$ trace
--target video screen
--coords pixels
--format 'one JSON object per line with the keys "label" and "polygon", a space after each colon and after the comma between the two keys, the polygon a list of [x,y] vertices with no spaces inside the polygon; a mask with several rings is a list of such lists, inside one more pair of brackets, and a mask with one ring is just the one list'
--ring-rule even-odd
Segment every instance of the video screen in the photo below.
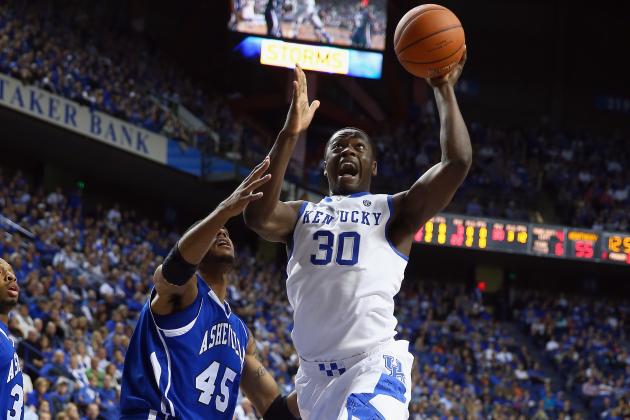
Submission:
{"label": "video screen", "polygon": [[387,0],[231,0],[232,9],[229,24],[231,30],[244,33],[280,38],[287,40],[312,42],[358,49],[384,50],[385,46]]}

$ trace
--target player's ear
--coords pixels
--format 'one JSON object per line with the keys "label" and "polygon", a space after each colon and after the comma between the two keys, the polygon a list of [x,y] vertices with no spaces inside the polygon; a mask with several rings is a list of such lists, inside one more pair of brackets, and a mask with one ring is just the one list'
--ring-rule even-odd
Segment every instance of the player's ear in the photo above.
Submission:
{"label": "player's ear", "polygon": [[322,161],[323,174],[326,178],[327,177],[327,173],[326,168],[327,163],[326,161]]}
{"label": "player's ear", "polygon": [[375,161],[373,161],[371,170],[372,176],[376,176],[377,174],[377,162]]}

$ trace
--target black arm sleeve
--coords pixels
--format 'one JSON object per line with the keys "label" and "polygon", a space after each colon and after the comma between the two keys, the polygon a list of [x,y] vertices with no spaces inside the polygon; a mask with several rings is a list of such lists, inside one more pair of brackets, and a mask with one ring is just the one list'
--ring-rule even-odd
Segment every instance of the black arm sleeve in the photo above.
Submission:
{"label": "black arm sleeve", "polygon": [[288,407],[287,398],[282,396],[278,396],[272,403],[268,409],[263,416],[263,420],[297,420],[290,411]]}
{"label": "black arm sleeve", "polygon": [[178,244],[175,244],[165,259],[162,268],[162,276],[170,283],[177,286],[180,286],[184,284],[195,274],[197,267],[196,265],[188,263],[182,256],[178,248]]}

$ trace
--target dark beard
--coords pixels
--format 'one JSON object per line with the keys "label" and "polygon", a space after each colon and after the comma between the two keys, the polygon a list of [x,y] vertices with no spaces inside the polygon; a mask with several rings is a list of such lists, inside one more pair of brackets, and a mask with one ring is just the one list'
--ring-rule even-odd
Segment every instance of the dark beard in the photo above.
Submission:
{"label": "dark beard", "polygon": [[236,259],[234,256],[226,255],[221,255],[219,256],[208,253],[204,257],[200,264],[200,268],[204,271],[204,268],[214,269],[218,266],[227,266],[231,268],[235,265]]}
{"label": "dark beard", "polygon": [[18,302],[16,301],[14,302],[6,300],[1,302],[0,303],[0,314],[7,314],[16,306]]}

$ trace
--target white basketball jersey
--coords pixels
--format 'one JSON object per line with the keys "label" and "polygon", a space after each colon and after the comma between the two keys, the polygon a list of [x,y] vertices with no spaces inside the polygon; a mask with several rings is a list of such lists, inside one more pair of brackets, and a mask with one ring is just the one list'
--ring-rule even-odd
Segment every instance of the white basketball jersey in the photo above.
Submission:
{"label": "white basketball jersey", "polygon": [[394,298],[400,288],[408,258],[395,249],[386,236],[386,228],[393,212],[392,197],[387,195],[373,195],[369,193],[358,193],[348,196],[337,196],[327,197],[318,203],[305,202],[300,210],[292,240],[288,245],[289,259],[287,267],[287,291],[289,300],[294,312],[293,342],[300,356],[307,361],[335,361],[359,354],[394,337],[397,321],[394,315]]}

